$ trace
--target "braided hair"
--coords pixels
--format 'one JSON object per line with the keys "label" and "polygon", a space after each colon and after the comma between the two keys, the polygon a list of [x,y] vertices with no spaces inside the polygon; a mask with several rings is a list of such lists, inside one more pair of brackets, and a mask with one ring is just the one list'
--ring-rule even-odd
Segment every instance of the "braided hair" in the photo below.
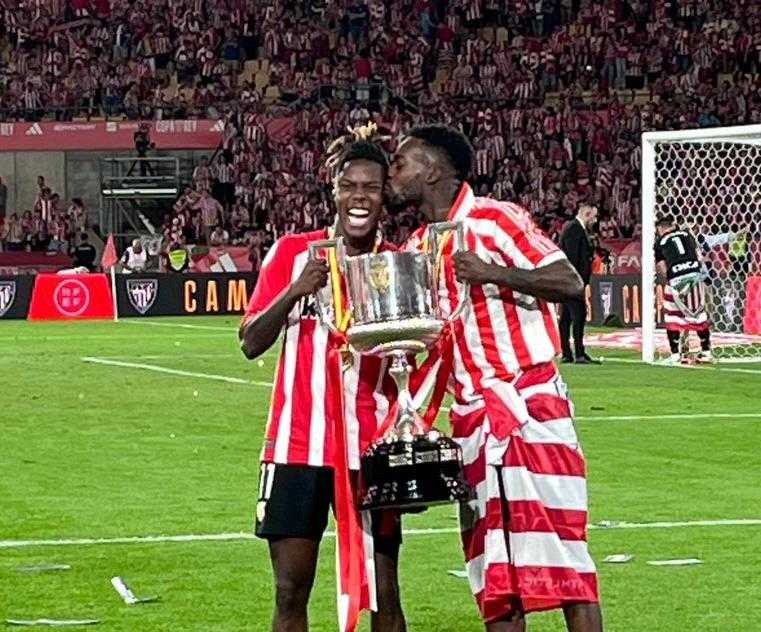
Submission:
{"label": "braided hair", "polygon": [[383,142],[387,141],[389,137],[380,135],[377,125],[371,121],[365,125],[347,129],[347,133],[334,140],[328,147],[324,161],[330,175],[333,179],[341,172],[345,164],[354,160],[367,160],[381,165],[385,176],[389,166],[388,156],[382,146]]}

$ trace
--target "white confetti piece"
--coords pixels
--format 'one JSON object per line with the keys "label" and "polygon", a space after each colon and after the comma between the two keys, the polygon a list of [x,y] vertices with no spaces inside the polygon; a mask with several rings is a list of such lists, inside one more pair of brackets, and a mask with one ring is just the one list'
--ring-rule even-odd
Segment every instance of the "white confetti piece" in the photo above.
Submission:
{"label": "white confetti piece", "polygon": [[45,563],[38,564],[19,566],[14,569],[18,572],[25,572],[29,573],[40,572],[55,571],[70,570],[71,566],[67,564]]}
{"label": "white confetti piece", "polygon": [[702,560],[695,558],[687,558],[683,559],[657,560],[647,561],[647,564],[655,566],[676,566],[693,565],[702,564]]}
{"label": "white confetti piece", "polygon": [[136,597],[132,591],[123,579],[122,577],[116,576],[111,579],[111,584],[127,605],[131,605],[141,603],[147,603],[159,600],[157,596],[145,597]]}
{"label": "white confetti piece", "polygon": [[100,620],[96,619],[59,620],[43,618],[42,619],[30,620],[26,620],[6,619],[5,622],[10,625],[23,626],[72,626],[91,625],[100,623]]}
{"label": "white confetti piece", "polygon": [[603,559],[603,563],[624,563],[628,562],[632,560],[634,556],[629,554],[612,554],[614,555],[609,555]]}

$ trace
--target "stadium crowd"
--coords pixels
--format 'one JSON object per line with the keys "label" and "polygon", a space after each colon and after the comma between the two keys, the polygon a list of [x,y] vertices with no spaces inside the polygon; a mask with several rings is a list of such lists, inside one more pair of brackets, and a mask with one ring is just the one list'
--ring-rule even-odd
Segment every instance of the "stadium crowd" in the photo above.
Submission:
{"label": "stadium crowd", "polygon": [[[193,185],[177,201],[162,230],[170,242],[247,244],[260,251],[278,234],[325,225],[331,216],[329,186],[318,161],[328,142],[349,125],[373,119],[393,137],[409,125],[434,119],[460,126],[473,140],[478,161],[473,179],[477,190],[517,201],[529,208],[553,238],[583,200],[601,209],[600,237],[637,237],[639,212],[640,132],[652,129],[675,129],[761,122],[761,4],[723,0],[537,0],[435,0],[259,2],[251,0],[69,0],[0,0],[4,7],[0,24],[0,118],[32,120],[78,116],[125,116],[129,118],[223,117],[227,124],[224,146],[211,165],[201,163],[194,172]],[[385,229],[392,239],[402,239],[417,222],[413,215],[390,219]],[[291,117],[293,134],[272,134],[271,121]],[[256,73],[246,71],[249,60],[257,60]]]}
{"label": "stadium crowd", "polygon": [[82,234],[87,230],[89,223],[87,210],[81,198],[73,198],[69,206],[65,207],[58,193],[53,192],[47,184],[44,176],[38,176],[37,183],[38,190],[33,210],[27,210],[22,213],[13,212],[7,213],[5,206],[7,191],[6,185],[0,180],[0,251],[43,251],[51,253],[69,253],[78,243]]}

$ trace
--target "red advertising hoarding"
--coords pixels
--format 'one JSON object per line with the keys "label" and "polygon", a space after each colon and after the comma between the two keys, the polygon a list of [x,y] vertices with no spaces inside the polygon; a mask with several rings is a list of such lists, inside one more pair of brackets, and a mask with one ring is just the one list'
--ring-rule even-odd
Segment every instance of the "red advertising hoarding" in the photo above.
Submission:
{"label": "red advertising hoarding", "polygon": [[[99,122],[14,122],[0,123],[0,151],[47,151],[70,150],[134,150],[134,134],[138,129],[139,121],[101,121]],[[178,149],[214,149],[221,143],[225,123],[217,120],[169,120],[150,122],[151,131],[150,136],[157,149],[165,150]]]}
{"label": "red advertising hoarding", "polygon": [[84,274],[78,275],[38,274],[35,279],[28,319],[33,320],[101,319],[110,319],[114,317],[113,297],[107,274]]}

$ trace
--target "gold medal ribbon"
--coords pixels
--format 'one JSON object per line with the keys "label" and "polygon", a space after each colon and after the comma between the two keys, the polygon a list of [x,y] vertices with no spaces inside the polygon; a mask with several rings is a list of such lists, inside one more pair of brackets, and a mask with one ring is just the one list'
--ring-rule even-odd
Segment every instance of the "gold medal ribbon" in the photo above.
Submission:
{"label": "gold medal ribbon", "polygon": [[[332,290],[336,325],[337,329],[343,334],[347,331],[351,321],[351,311],[345,303],[343,294],[342,281],[342,276],[339,268],[337,254],[335,248],[331,248],[327,252]],[[351,365],[352,355],[345,342],[341,350],[344,371]],[[372,253],[376,254],[379,250],[382,240],[382,236],[380,231],[376,231],[376,238]],[[335,225],[328,232],[328,238],[333,239],[336,235],[337,219]]]}

